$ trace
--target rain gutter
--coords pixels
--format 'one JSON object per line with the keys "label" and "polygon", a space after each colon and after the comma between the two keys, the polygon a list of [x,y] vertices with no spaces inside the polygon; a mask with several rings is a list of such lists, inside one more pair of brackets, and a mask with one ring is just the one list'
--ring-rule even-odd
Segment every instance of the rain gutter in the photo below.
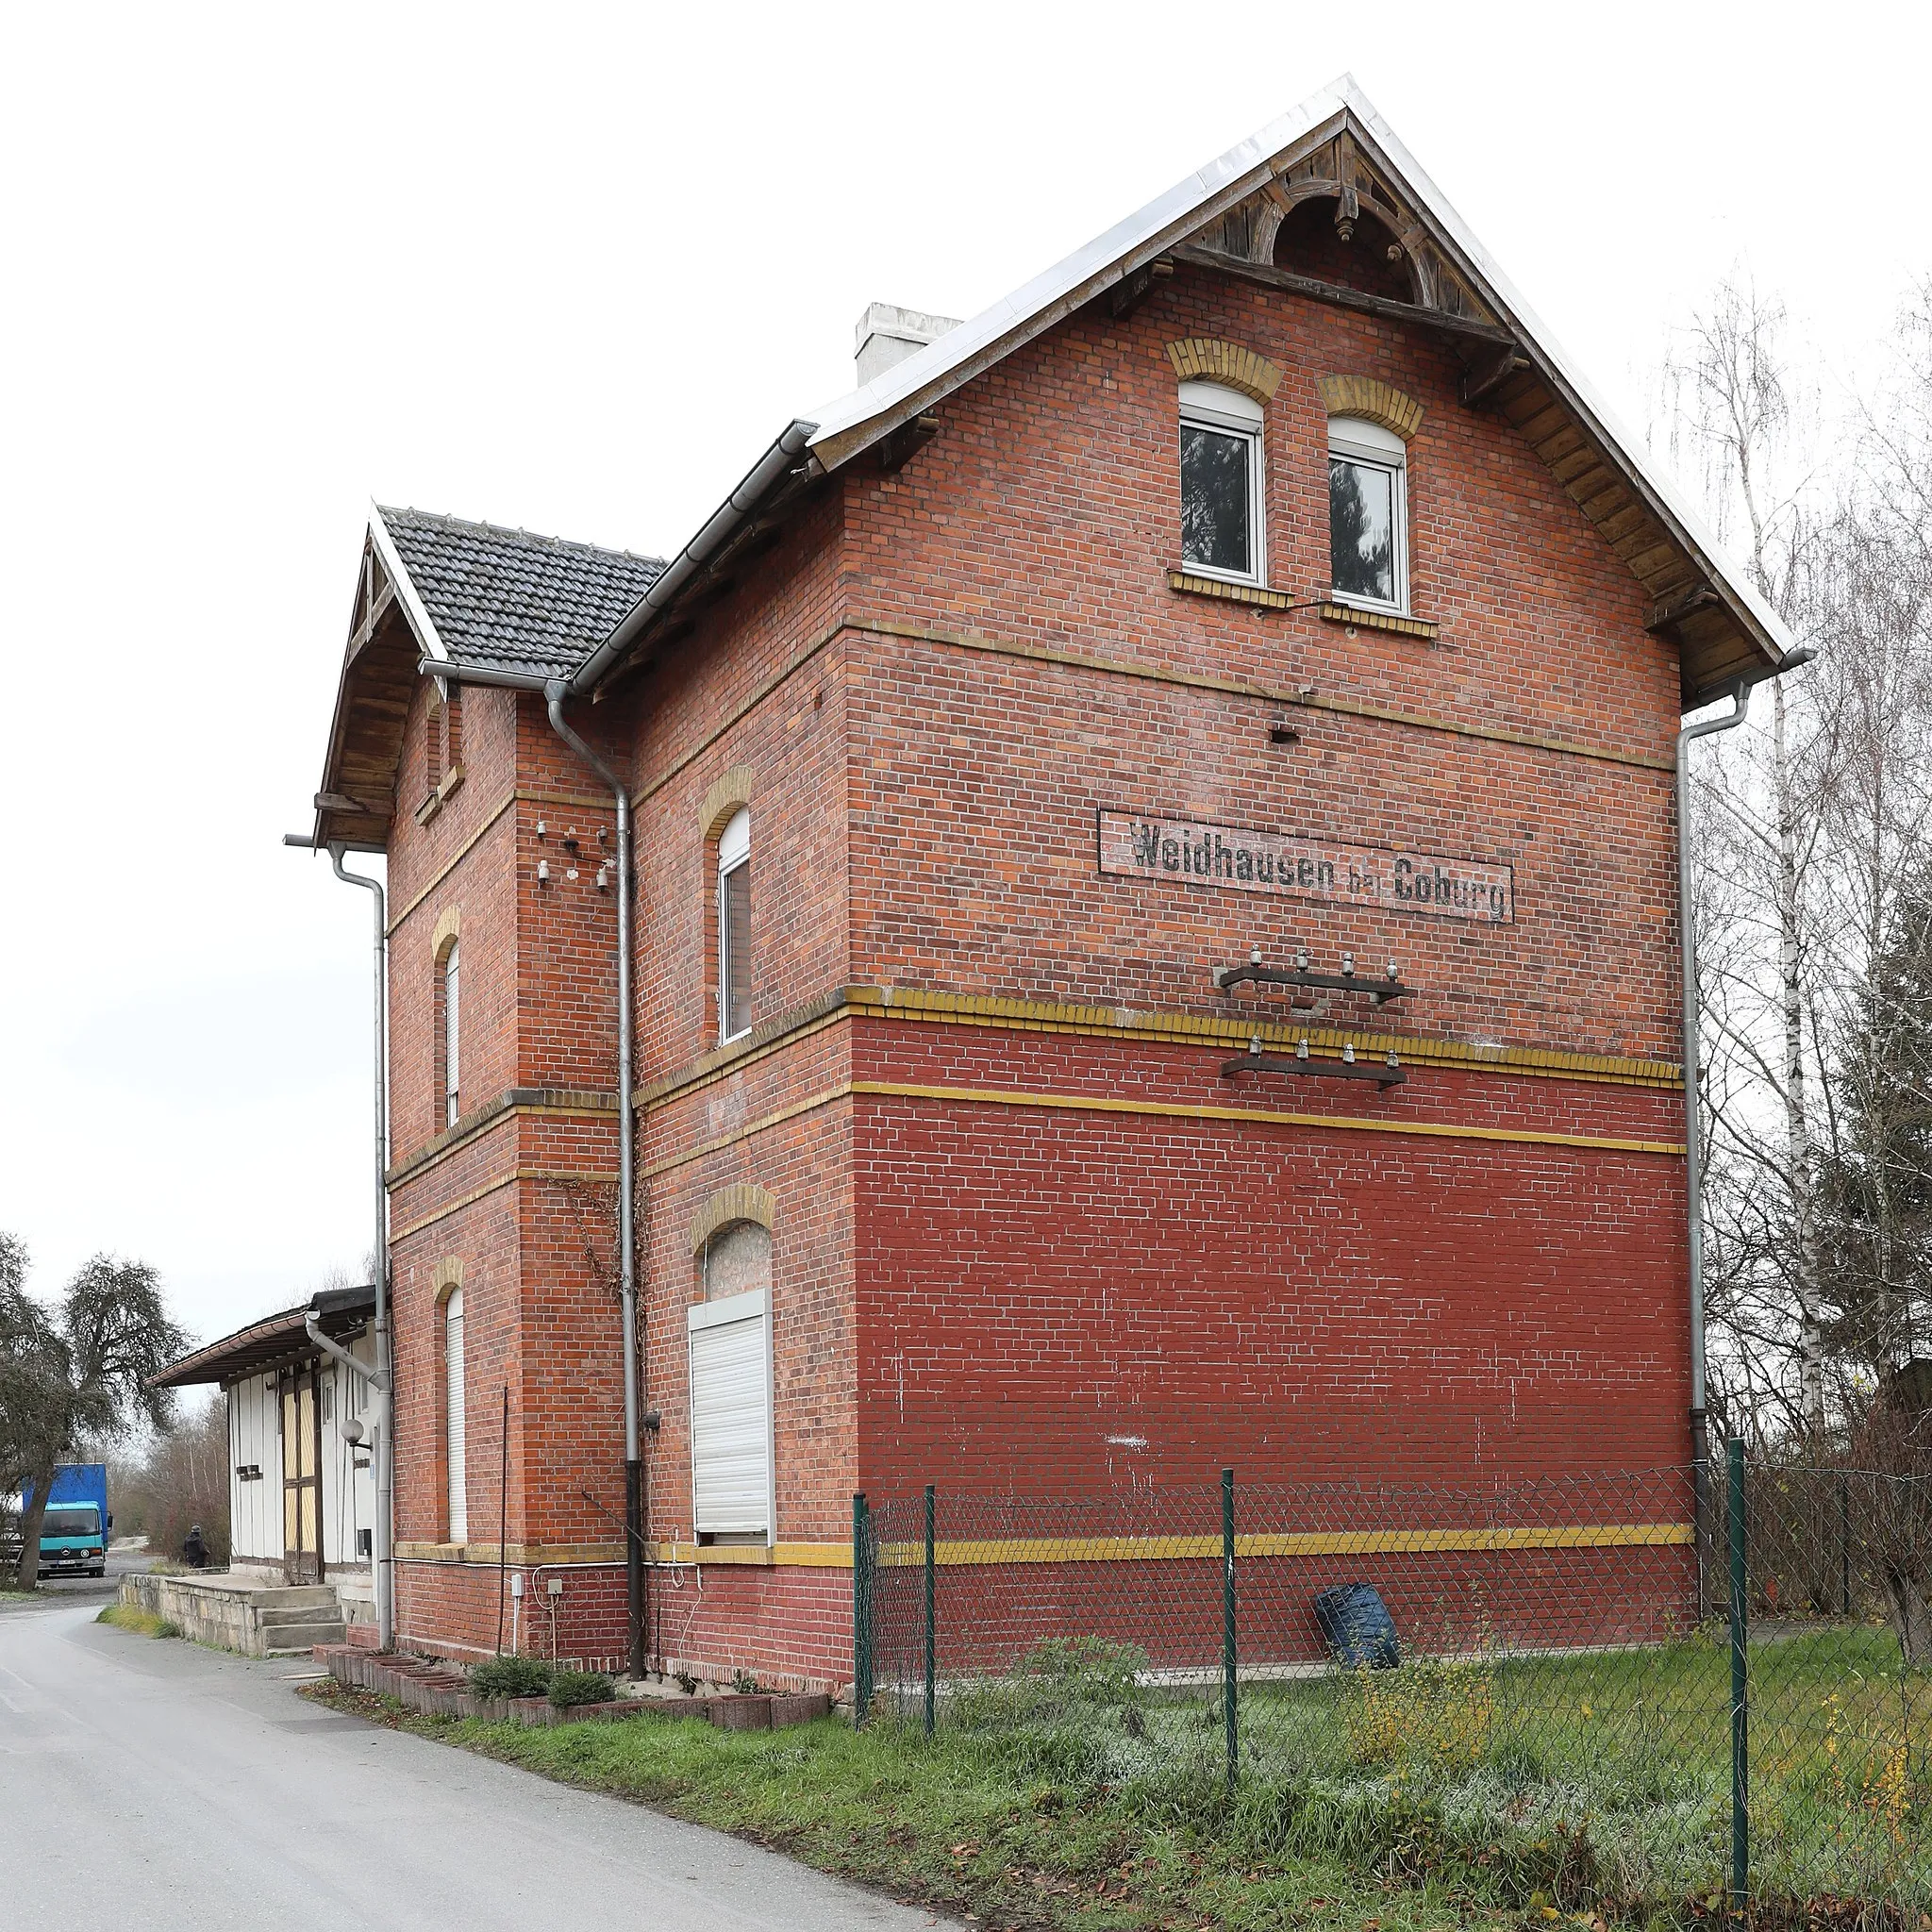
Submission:
{"label": "rain gutter", "polygon": [[817,424],[794,419],[608,636],[569,677],[572,693],[590,693],[611,669],[650,621],[673,601],[685,584],[745,521],[770,489],[791,470],[817,432]]}

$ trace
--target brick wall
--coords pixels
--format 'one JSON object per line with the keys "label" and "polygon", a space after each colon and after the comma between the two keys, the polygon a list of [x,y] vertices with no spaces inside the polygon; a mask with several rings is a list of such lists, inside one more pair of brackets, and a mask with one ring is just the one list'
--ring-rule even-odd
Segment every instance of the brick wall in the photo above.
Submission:
{"label": "brick wall", "polygon": [[[896,474],[863,459],[824,488],[763,554],[584,719],[637,788],[641,1341],[650,1535],[669,1545],[691,1538],[686,1342],[693,1220],[721,1189],[754,1184],[772,1196],[779,1540],[809,1557],[682,1563],[654,1579],[654,1641],[676,1658],[779,1677],[836,1677],[848,1653],[850,1491],[1197,1480],[1232,1462],[1257,1479],[1447,1476],[1681,1460],[1688,1397],[1680,1102],[1667,1071],[1481,1065],[1485,1051],[1670,1061],[1674,1054],[1674,653],[1643,632],[1641,589],[1507,425],[1456,402],[1457,363],[1428,340],[1183,267],[1127,324],[1077,315],[942,405],[941,435]],[[425,825],[406,809],[426,775],[424,714],[413,716],[392,858],[396,1160],[418,1162],[396,1186],[400,1535],[436,1540],[435,1261],[461,1257],[470,1325],[472,1544],[495,1537],[491,1389],[511,1388],[510,1542],[517,1553],[573,1550],[565,1655],[623,1647],[613,1516],[622,1507],[621,1365],[607,1178],[615,1170],[613,898],[592,883],[608,806],[530,699],[479,691],[465,698],[465,784]],[[1241,343],[1285,372],[1265,417],[1271,582],[1301,598],[1328,577],[1324,376],[1375,376],[1422,406],[1410,454],[1412,603],[1436,642],[1179,593],[1174,373],[1166,344],[1186,336]],[[1112,807],[1511,866],[1516,918],[1501,925],[1101,874],[1094,813]],[[752,1037],[721,1049],[713,1003],[715,859],[699,807],[725,773],[750,774],[757,987]],[[1301,1024],[1473,1048],[1391,1090],[1220,1073],[1251,1024],[1286,1041]],[[461,901],[466,1103],[530,1088],[553,1096],[437,1141],[426,940],[443,906]],[[1378,1014],[1352,996],[1300,1020],[1278,994],[1216,992],[1211,969],[1301,942],[1324,965],[1397,958],[1415,998]],[[431,1647],[494,1644],[494,1570],[423,1558],[403,1591],[405,1631]],[[851,984],[1028,1004],[953,1023],[840,1005]]]}

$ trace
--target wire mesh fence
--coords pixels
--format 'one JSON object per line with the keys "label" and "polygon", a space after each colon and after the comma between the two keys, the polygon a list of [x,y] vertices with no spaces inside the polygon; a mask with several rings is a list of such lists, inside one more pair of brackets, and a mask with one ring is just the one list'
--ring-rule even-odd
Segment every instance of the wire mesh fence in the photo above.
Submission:
{"label": "wire mesh fence", "polygon": [[1922,1930],[1932,1905],[1931,1482],[1833,1468],[1747,1471],[1737,1444],[1729,1464],[1483,1486],[1303,1488],[1239,1483],[1061,1497],[916,1496],[855,1507],[855,1663],[859,1713],[993,1752],[1024,1779],[1134,1793],[1150,1805],[1267,1811],[1284,1847],[1487,1868],[1505,1890],[1611,1909],[1824,1913]]}

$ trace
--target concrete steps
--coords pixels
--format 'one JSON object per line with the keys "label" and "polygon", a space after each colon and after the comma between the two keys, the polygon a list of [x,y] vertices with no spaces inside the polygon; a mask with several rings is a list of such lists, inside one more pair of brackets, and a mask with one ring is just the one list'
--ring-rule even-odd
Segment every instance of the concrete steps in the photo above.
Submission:
{"label": "concrete steps", "polygon": [[316,1643],[342,1642],[347,1631],[334,1587],[325,1583],[291,1587],[243,1574],[205,1574],[188,1577],[134,1573],[122,1579],[121,1600],[171,1619],[192,1640],[257,1657],[311,1654]]}
{"label": "concrete steps", "polygon": [[334,1590],[325,1586],[300,1586],[262,1591],[257,1616],[265,1657],[311,1653],[316,1644],[342,1643],[346,1633],[345,1623]]}

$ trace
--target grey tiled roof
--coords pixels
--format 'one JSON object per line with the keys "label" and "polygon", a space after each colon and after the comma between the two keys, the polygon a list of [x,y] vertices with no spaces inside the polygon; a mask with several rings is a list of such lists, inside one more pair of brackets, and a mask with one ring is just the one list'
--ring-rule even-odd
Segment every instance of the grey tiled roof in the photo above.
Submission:
{"label": "grey tiled roof", "polygon": [[608,635],[666,567],[665,560],[426,512],[377,507],[421,600],[451,657],[462,662],[542,675],[566,675]]}

